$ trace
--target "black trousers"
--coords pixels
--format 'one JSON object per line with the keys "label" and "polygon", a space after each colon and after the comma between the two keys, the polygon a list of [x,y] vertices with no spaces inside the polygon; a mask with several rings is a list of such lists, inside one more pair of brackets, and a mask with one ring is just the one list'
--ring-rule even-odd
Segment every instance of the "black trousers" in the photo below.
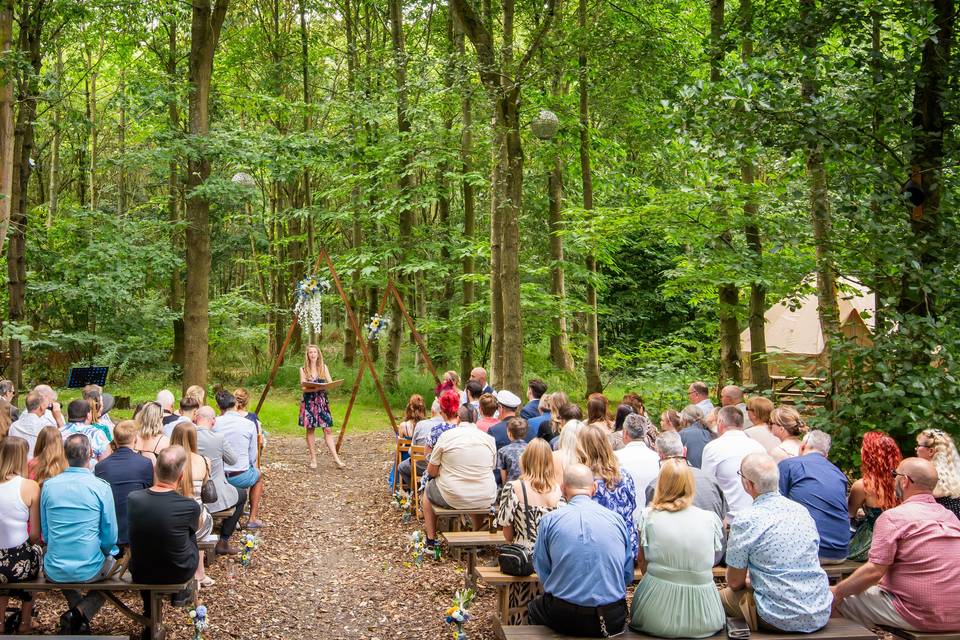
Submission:
{"label": "black trousers", "polygon": [[545,593],[531,601],[528,606],[529,623],[533,625],[546,625],[558,633],[582,637],[610,637],[621,633],[624,629],[627,616],[627,605],[625,599],[612,603],[595,607],[582,607]]}
{"label": "black trousers", "polygon": [[221,524],[220,539],[227,540],[232,536],[237,527],[248,497],[248,490],[244,488],[237,488],[238,496],[238,500],[233,514],[224,520]]}

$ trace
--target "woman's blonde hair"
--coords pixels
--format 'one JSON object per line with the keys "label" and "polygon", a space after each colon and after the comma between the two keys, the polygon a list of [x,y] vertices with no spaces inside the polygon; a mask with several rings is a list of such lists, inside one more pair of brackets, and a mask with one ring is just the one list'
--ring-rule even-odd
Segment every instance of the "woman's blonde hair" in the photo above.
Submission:
{"label": "woman's blonde hair", "polygon": [[242,410],[246,410],[249,404],[250,398],[249,392],[244,388],[241,387],[234,390],[233,394],[236,402],[236,410],[240,411]]}
{"label": "woman's blonde hair", "polygon": [[788,406],[781,406],[772,410],[769,417],[769,421],[772,427],[774,424],[783,428],[790,437],[798,437],[806,431],[806,427],[800,416],[799,412],[795,408]]}
{"label": "woman's blonde hair", "polygon": [[558,451],[560,452],[560,457],[565,467],[579,462],[577,451],[578,445],[578,438],[580,431],[586,426],[580,421],[573,420],[566,422],[562,427],[559,437]]}
{"label": "woman's blonde hair", "polygon": [[[323,377],[325,367],[322,350],[316,344],[308,344],[305,349],[303,371],[309,376],[315,373],[315,377]],[[312,372],[309,357],[310,349],[314,349],[318,352],[317,369]]]}
{"label": "woman's blonde hair", "polygon": [[148,402],[142,408],[135,418],[139,426],[140,435],[145,438],[154,437],[163,433],[162,414],[162,410],[159,404],[155,402]]}
{"label": "woman's blonde hair", "polygon": [[526,447],[520,459],[520,465],[522,473],[521,479],[528,481],[535,491],[542,493],[553,491],[555,487],[555,471],[552,451],[549,444],[541,438],[535,438]]}
{"label": "woman's blonde hair", "polygon": [[68,465],[64,452],[62,437],[58,428],[51,426],[45,426],[39,433],[34,447],[35,473],[34,479],[41,485],[48,479],[56,476],[65,471]]}
{"label": "woman's blonde hair", "polygon": [[594,425],[588,425],[581,430],[577,437],[577,453],[578,461],[591,469],[595,477],[602,479],[609,489],[613,489],[621,480],[620,467],[609,441],[608,433],[604,428]]}
{"label": "woman's blonde hair", "polygon": [[692,504],[695,492],[695,478],[686,460],[673,458],[664,460],[660,470],[651,505],[652,509],[673,512],[681,511]]}
{"label": "woman's blonde hair", "polygon": [[13,436],[9,436],[0,440],[0,481],[6,481],[9,477],[18,475],[24,477],[27,475],[27,458],[29,450],[29,445],[26,440]]}
{"label": "woman's blonde hair", "polygon": [[194,498],[194,491],[192,473],[192,454],[197,454],[197,434],[196,427],[190,422],[180,422],[174,428],[170,439],[171,445],[177,445],[182,446],[187,453],[187,459],[183,471],[177,492],[186,497]]}
{"label": "woman's blonde hair", "polygon": [[932,462],[938,472],[938,482],[933,492],[934,497],[960,497],[960,455],[952,438],[945,432],[939,429],[928,429],[918,433],[918,441],[922,438],[927,442],[932,444],[931,448],[935,451]]}
{"label": "woman's blonde hair", "polygon": [[196,399],[201,407],[206,404],[206,391],[204,387],[199,385],[190,385],[184,394],[184,397],[191,397]]}

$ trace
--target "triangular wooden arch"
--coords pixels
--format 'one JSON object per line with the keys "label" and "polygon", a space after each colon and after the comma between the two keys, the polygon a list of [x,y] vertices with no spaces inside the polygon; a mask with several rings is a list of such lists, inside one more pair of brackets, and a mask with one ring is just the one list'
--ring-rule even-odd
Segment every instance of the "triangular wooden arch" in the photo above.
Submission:
{"label": "triangular wooden arch", "polygon": [[[332,261],[325,249],[321,249],[311,273],[315,273],[320,269],[321,264],[325,263],[331,275],[335,287],[344,305],[348,319],[354,331],[361,349],[363,361],[360,366],[354,384],[350,401],[343,420],[336,447],[339,452],[365,369],[369,369],[394,432],[398,434],[398,424],[391,409],[390,404],[369,353],[368,342],[364,335]],[[388,281],[386,289],[380,303],[379,311],[382,316],[389,297],[394,296],[431,373],[438,385],[439,379],[422,338],[417,331],[413,320],[406,308],[401,296],[392,281]],[[278,370],[282,363],[290,343],[299,325],[299,318],[294,314],[287,335],[275,360],[266,384],[257,404],[255,412],[259,413],[271,388]],[[260,453],[258,449],[258,468],[260,465]]]}

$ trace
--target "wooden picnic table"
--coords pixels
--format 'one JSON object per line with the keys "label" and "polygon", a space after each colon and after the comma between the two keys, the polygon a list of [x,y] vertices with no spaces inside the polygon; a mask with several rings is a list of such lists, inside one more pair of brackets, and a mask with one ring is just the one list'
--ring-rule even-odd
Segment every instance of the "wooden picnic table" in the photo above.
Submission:
{"label": "wooden picnic table", "polygon": [[[826,627],[818,632],[808,634],[800,633],[771,633],[752,631],[750,635],[750,640],[831,640],[835,639],[856,640],[870,640],[878,637],[875,633],[855,622],[841,618],[831,618]],[[573,637],[556,632],[545,626],[524,625],[520,626],[509,625],[501,627],[499,637],[503,640],[572,640]],[[654,638],[650,636],[627,629],[619,638],[636,640]],[[719,639],[726,638],[725,629],[710,638]]]}

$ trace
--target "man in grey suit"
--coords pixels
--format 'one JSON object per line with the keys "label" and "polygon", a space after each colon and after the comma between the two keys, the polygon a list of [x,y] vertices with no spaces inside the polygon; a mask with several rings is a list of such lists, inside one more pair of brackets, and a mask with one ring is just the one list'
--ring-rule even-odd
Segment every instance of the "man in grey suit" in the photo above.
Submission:
{"label": "man in grey suit", "polygon": [[241,549],[229,544],[230,538],[236,529],[247,499],[247,490],[238,488],[228,483],[224,471],[224,464],[236,464],[237,456],[222,435],[212,430],[216,420],[215,410],[208,406],[202,406],[195,413],[195,423],[197,430],[197,441],[199,454],[212,460],[210,474],[217,490],[217,501],[206,505],[211,514],[234,507],[234,513],[222,522],[218,542],[215,549],[217,554],[239,554]]}

